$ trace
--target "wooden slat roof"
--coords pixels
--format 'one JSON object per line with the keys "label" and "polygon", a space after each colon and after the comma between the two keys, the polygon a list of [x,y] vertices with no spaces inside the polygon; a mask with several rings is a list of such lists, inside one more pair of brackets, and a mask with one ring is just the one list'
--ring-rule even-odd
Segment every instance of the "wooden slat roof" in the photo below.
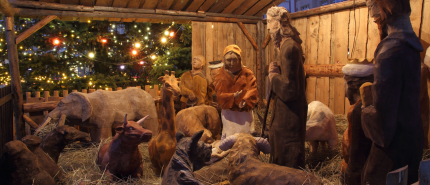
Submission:
{"label": "wooden slat roof", "polygon": [[[55,13],[60,19],[68,21],[84,19],[80,21],[93,20],[123,21],[125,22],[136,21],[141,22],[154,20],[158,21],[169,20],[179,18],[179,21],[184,20],[188,21],[193,20],[212,21],[217,22],[242,22],[238,19],[251,20],[262,20],[262,17],[269,7],[278,5],[285,0],[25,0],[8,0],[15,8],[18,16],[24,17],[45,16],[50,13]],[[52,7],[56,4],[59,5],[94,7],[94,11],[85,11],[64,9]],[[113,10],[100,9],[99,7],[111,7],[119,12],[118,16],[107,14],[107,12],[116,12]],[[149,16],[147,19],[143,14],[159,14],[167,16]],[[32,6],[26,5],[31,2],[38,3],[38,6]],[[136,9],[149,10],[140,12],[136,11]],[[42,6],[50,2],[50,7]],[[185,15],[192,18],[187,18],[179,17]],[[131,10],[131,13],[127,12],[127,8]],[[168,10],[163,12],[159,10]],[[201,18],[203,14],[205,18]],[[194,13],[198,16],[193,16]],[[126,15],[123,13],[130,13]],[[225,20],[221,18],[226,18]]]}

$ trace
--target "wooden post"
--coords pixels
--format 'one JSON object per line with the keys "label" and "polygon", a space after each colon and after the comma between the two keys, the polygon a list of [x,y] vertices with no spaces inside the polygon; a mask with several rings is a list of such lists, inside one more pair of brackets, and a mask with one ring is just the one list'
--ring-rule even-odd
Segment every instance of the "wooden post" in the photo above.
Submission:
{"label": "wooden post", "polygon": [[91,93],[95,92],[95,89],[89,89],[89,93]]}
{"label": "wooden post", "polygon": [[38,98],[40,98],[40,92],[38,91],[35,92],[35,97]]}
{"label": "wooden post", "polygon": [[406,166],[401,168],[400,168],[391,172],[390,172],[387,174],[386,185],[407,185],[408,179],[408,166]]}
{"label": "wooden post", "polygon": [[48,101],[50,94],[49,96],[49,91],[44,91],[44,102],[48,102],[49,100]]}
{"label": "wooden post", "polygon": [[[20,140],[21,138],[25,136],[25,125],[22,117],[23,115],[23,99],[21,85],[19,69],[19,64],[17,46],[15,42],[15,36],[14,21],[13,17],[5,17],[4,19],[6,30],[6,38],[8,54],[9,63],[9,67],[11,80],[11,84],[13,100],[14,113],[15,123],[16,135],[16,139]],[[2,12],[6,15],[7,11],[6,13],[2,8]],[[10,4],[6,0],[2,0],[8,4]],[[4,6],[5,4],[0,5]]]}
{"label": "wooden post", "polygon": [[9,2],[7,1],[9,0],[0,0],[0,12],[4,14],[6,17],[10,17],[14,18],[13,17],[15,13],[14,9],[13,8]]}
{"label": "wooden post", "polygon": [[79,92],[75,89],[73,90],[71,91],[73,92]]}
{"label": "wooden post", "polygon": [[29,117],[25,115],[23,115],[23,117],[25,121],[26,122],[27,122],[29,126],[30,126],[34,129],[36,129],[40,126],[38,125]]}
{"label": "wooden post", "polygon": [[119,91],[117,90],[122,90],[122,87],[116,87],[118,88],[115,90]]}
{"label": "wooden post", "polygon": [[257,69],[256,73],[257,87],[259,91],[259,99],[258,103],[260,108],[263,104],[264,94],[264,84],[265,84],[263,76],[264,75],[264,71],[262,68],[263,64],[263,60],[262,49],[262,45],[263,39],[265,35],[264,25],[262,21],[259,21],[257,24],[257,43],[258,47],[257,52]]}
{"label": "wooden post", "polygon": [[86,89],[82,89],[82,93],[87,93],[87,90]]}
{"label": "wooden post", "polygon": [[26,103],[28,103],[28,101],[31,97],[31,92],[26,92]]}
{"label": "wooden post", "polygon": [[68,90],[63,90],[63,97],[66,97],[68,94]]}
{"label": "wooden post", "polygon": [[59,121],[57,126],[61,126],[65,125],[66,117],[66,115],[65,114],[61,114]]}
{"label": "wooden post", "polygon": [[17,36],[16,40],[16,44],[20,43],[22,41],[37,31],[51,21],[57,17],[58,16],[52,15],[46,17],[34,25],[30,28],[23,32],[19,35]]}

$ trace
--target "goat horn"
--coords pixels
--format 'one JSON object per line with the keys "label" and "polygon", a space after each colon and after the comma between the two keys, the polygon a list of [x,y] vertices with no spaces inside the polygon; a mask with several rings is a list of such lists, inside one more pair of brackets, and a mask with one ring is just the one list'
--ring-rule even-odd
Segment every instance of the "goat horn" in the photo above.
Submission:
{"label": "goat horn", "polygon": [[232,135],[230,136],[229,136],[220,142],[219,148],[224,151],[226,151],[232,148],[232,147],[235,143],[237,139],[237,135]]}
{"label": "goat horn", "polygon": [[127,114],[125,114],[125,116],[123,126],[125,128],[127,124]]}
{"label": "goat horn", "polygon": [[266,140],[268,139],[264,139],[261,137],[254,137],[255,140],[257,145],[257,148],[265,154],[269,154],[271,151],[271,147],[268,141]]}
{"label": "goat horn", "polygon": [[141,124],[150,116],[148,115],[144,117],[135,123],[140,124]]}

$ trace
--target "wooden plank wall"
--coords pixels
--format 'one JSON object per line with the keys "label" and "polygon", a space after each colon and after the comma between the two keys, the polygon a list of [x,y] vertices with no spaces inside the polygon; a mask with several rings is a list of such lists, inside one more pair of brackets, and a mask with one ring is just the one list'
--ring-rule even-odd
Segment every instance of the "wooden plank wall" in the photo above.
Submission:
{"label": "wooden plank wall", "polygon": [[[3,147],[7,142],[14,140],[13,117],[13,104],[12,99],[10,99],[0,106],[0,153],[2,153]],[[0,99],[5,98],[12,93],[10,84],[9,86],[8,86],[1,88],[0,89]]]}
{"label": "wooden plank wall", "polygon": [[[241,55],[243,63],[246,67],[250,68],[256,76],[256,63],[257,59],[256,52],[251,43],[244,34],[240,28],[236,23],[205,22],[200,22],[192,21],[192,56],[201,55],[205,56],[206,62],[206,70],[205,70],[207,79],[212,82],[210,75],[208,66],[210,61],[221,60],[223,59],[223,52],[226,46],[233,44],[238,45],[242,51]],[[257,28],[255,24],[244,24],[246,28],[252,37],[256,40],[257,38]]]}
{"label": "wooden plank wall", "polygon": [[[345,64],[349,55],[354,58],[366,58],[373,59],[375,49],[380,41],[379,34],[376,23],[373,22],[373,17],[369,19],[368,8],[364,6],[353,9],[344,10],[318,15],[301,18],[293,19],[292,25],[297,29],[303,42],[302,47],[305,57],[305,64]],[[345,95],[344,81],[342,77],[308,77],[306,94],[308,103],[315,100],[321,101],[329,107],[336,114],[345,114],[350,107],[349,102]],[[430,46],[430,15],[430,0],[411,0],[411,5],[412,9],[411,20],[414,30],[420,38],[425,49]],[[267,66],[273,57],[273,45],[272,40],[265,49],[266,56],[264,60]],[[424,51],[422,55],[424,58]]]}

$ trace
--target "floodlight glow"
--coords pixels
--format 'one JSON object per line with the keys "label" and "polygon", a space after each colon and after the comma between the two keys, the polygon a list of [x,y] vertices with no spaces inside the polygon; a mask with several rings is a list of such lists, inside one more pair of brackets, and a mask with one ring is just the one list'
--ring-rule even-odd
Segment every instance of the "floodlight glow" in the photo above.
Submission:
{"label": "floodlight glow", "polygon": [[88,56],[91,58],[95,58],[93,57],[95,56],[93,52],[90,52]]}
{"label": "floodlight glow", "polygon": [[162,43],[164,43],[168,40],[167,39],[163,37],[161,40]]}
{"label": "floodlight glow", "polygon": [[166,30],[164,33],[167,37],[169,35],[169,31]]}
{"label": "floodlight glow", "polygon": [[120,69],[125,69],[125,67],[126,66],[122,65],[121,64]]}
{"label": "floodlight glow", "polygon": [[141,44],[137,42],[136,44],[135,42],[135,48],[140,48],[141,46]]}

